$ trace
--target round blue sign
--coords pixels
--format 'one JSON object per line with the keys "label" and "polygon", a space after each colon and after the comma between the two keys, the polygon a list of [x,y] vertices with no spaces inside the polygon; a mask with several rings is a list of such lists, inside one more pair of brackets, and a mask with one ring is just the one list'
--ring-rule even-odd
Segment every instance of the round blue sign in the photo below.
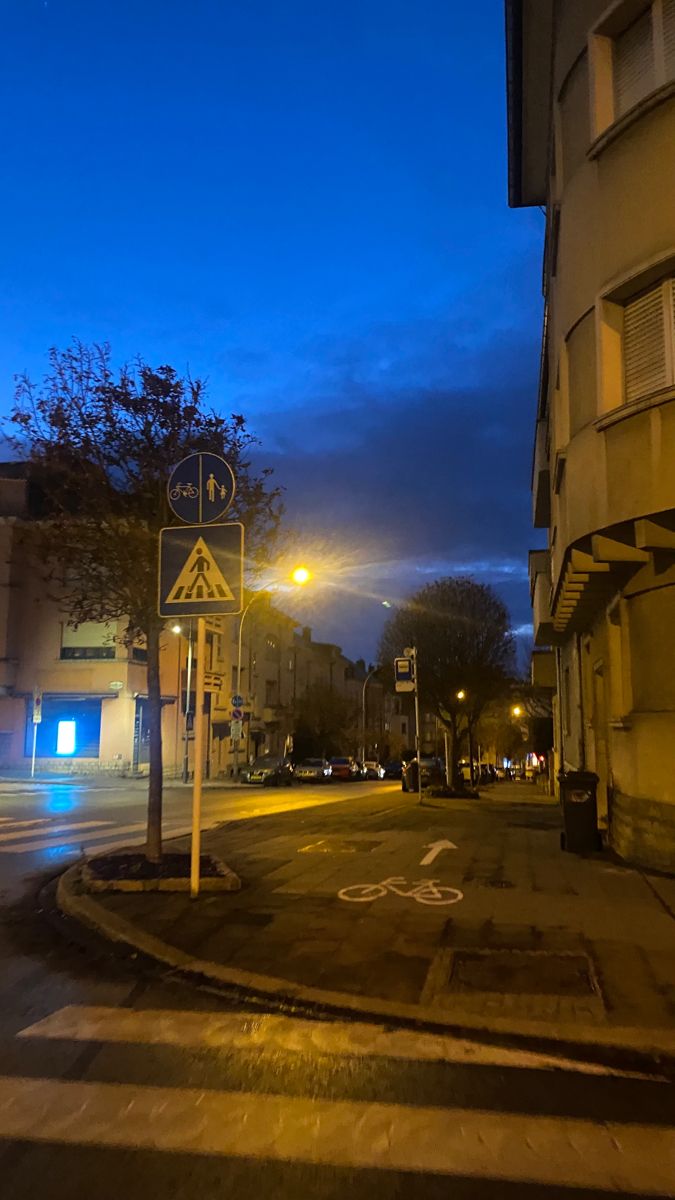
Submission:
{"label": "round blue sign", "polygon": [[167,487],[169,505],[176,517],[188,524],[198,524],[215,522],[223,516],[232,503],[235,492],[235,479],[232,469],[224,459],[212,453],[203,452],[189,455],[173,469]]}
{"label": "round blue sign", "polygon": [[231,700],[233,707],[237,708],[241,708],[244,704],[244,700],[243,696],[237,694],[233,695]]}

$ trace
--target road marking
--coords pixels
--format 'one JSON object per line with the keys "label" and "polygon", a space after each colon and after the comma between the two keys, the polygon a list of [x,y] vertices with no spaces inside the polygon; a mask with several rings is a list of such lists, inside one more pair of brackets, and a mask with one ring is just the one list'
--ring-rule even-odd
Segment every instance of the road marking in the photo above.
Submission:
{"label": "road marking", "polygon": [[[35,835],[53,837],[81,829],[96,827],[103,831],[103,827],[114,826],[114,822],[94,820],[61,824],[50,824],[48,819],[43,818],[39,823],[43,826],[39,829],[34,828],[30,830],[21,829],[17,832],[0,833],[0,843],[6,843],[12,841],[19,841],[22,837]],[[26,824],[34,826],[38,822],[17,822],[17,826]]]}
{"label": "road marking", "polygon": [[146,830],[147,822],[143,821],[129,825],[115,828],[114,823],[104,823],[107,827],[96,831],[82,834],[76,833],[65,838],[50,834],[45,830],[36,831],[37,836],[35,840],[12,844],[8,847],[0,846],[0,853],[24,853],[52,849],[60,844],[66,845],[71,844],[79,845],[85,842],[101,838],[113,833],[118,838],[131,833],[136,833]]}
{"label": "road marking", "polygon": [[205,1047],[250,1050],[255,1048],[275,1054],[280,1051],[304,1054],[425,1061],[566,1071],[587,1075],[614,1076],[654,1080],[655,1076],[617,1070],[596,1064],[524,1050],[516,1050],[448,1036],[389,1029],[367,1022],[313,1021],[285,1016],[179,1010],[134,1010],[125,1008],[69,1005],[20,1031],[18,1037],[86,1042]]}
{"label": "road marking", "polygon": [[405,877],[391,877],[377,883],[350,885],[338,891],[337,896],[344,901],[363,903],[372,902],[390,893],[401,897],[413,899],[419,903],[431,906],[447,906],[461,901],[464,897],[460,890],[446,885],[440,885],[439,881],[434,879],[419,880],[406,887]]}
{"label": "road marking", "polygon": [[299,1098],[292,1096],[55,1080],[47,1078],[0,1077],[0,1138],[81,1146],[104,1146],[328,1165],[341,1167],[439,1173],[444,1175],[581,1188],[593,1187],[660,1196],[670,1193],[675,1167],[675,1129],[609,1121],[601,1126],[589,1119],[555,1118],[477,1110]]}
{"label": "road marking", "polygon": [[459,848],[451,841],[447,840],[441,840],[434,843],[426,844],[425,848],[429,848],[429,853],[423,857],[419,865],[424,866],[431,865],[443,850],[455,850]]}

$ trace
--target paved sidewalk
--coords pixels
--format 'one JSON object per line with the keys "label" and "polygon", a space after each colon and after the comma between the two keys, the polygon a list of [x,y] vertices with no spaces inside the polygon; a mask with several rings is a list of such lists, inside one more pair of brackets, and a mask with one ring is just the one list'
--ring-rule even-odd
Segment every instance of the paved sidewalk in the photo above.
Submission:
{"label": "paved sidewalk", "polygon": [[[203,849],[222,857],[243,879],[240,893],[202,896],[194,902],[184,895],[118,894],[83,898],[88,920],[180,967],[278,996],[329,1004],[375,1016],[414,1017],[435,1023],[669,1053],[675,1060],[675,881],[626,868],[605,853],[583,858],[560,851],[558,806],[531,786],[503,783],[472,801],[452,801],[424,807],[388,784],[355,802],[227,824],[205,835]],[[441,847],[432,863],[422,865],[432,843],[450,840],[456,848]],[[357,885],[370,885],[371,891],[349,891]]]}

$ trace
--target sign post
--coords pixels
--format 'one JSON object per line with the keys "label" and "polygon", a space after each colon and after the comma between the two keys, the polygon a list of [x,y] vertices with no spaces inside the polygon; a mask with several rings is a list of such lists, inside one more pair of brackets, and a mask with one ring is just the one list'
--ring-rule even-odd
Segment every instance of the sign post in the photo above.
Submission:
{"label": "sign post", "polygon": [[200,832],[204,747],[204,689],[206,634],[206,623],[204,617],[197,617],[197,635],[196,698],[194,720],[194,769],[192,819],[190,895],[193,899],[198,896],[200,883]]}
{"label": "sign post", "polygon": [[[243,593],[243,525],[237,522],[217,523],[232,502],[235,488],[234,475],[229,465],[216,454],[200,453],[188,456],[172,471],[167,490],[170,507],[184,526],[161,529],[159,537],[158,612],[161,617],[197,619],[197,629],[194,722],[194,761],[190,879],[190,895],[193,900],[199,895],[200,873],[201,810],[205,748],[205,726],[204,703],[206,663],[206,617],[241,614]],[[186,681],[186,735],[183,777],[188,778],[188,736],[192,661],[192,626],[190,632]]]}
{"label": "sign post", "polygon": [[422,801],[421,757],[421,743],[419,701],[417,660],[417,650],[415,646],[405,648],[402,656],[394,660],[395,688],[396,692],[414,692],[415,722],[415,742],[417,766],[418,797],[420,805]]}
{"label": "sign post", "polygon": [[33,778],[35,773],[36,745],[37,739],[37,728],[42,720],[42,692],[34,688],[33,697],[33,711],[32,715],[33,727],[32,755],[31,768],[31,778]]}

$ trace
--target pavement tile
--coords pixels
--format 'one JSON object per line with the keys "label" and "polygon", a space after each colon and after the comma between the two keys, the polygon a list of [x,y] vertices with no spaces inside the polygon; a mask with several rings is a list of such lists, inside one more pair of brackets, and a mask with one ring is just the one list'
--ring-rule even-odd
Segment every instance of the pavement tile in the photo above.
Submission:
{"label": "pavement tile", "polygon": [[[311,986],[415,1004],[425,993],[441,1008],[495,1016],[516,1015],[543,1020],[670,1027],[675,1019],[675,882],[628,869],[604,853],[582,858],[560,851],[558,806],[530,788],[513,784],[497,788],[478,801],[453,803],[441,810],[410,803],[393,794],[335,807],[274,815],[214,830],[204,835],[204,848],[222,856],[243,879],[242,892],[190,900],[186,895],[106,894],[97,899],[109,909],[186,951],[215,962]],[[595,969],[604,997],[451,993],[443,965],[456,950],[499,949],[587,954]],[[435,879],[463,890],[465,899],[452,907],[432,906],[390,892],[364,904],[340,899],[339,889],[358,883],[374,883],[401,875],[411,887],[419,879]],[[457,845],[426,868],[419,866],[428,844],[448,838]],[[325,842],[329,849],[304,854],[301,847]],[[363,848],[352,853],[344,850],[350,840]]]}

